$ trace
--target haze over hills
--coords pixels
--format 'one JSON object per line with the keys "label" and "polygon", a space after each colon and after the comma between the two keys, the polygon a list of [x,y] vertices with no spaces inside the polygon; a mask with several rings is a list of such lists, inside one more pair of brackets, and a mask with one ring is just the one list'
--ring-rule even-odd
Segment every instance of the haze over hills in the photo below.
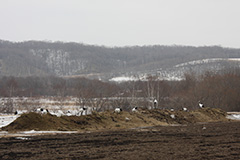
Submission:
{"label": "haze over hills", "polygon": [[201,73],[206,70],[217,71],[221,69],[236,67],[240,67],[240,61],[236,58],[240,58],[240,49],[228,48],[223,48],[219,46],[204,46],[200,47],[182,46],[165,46],[161,45],[147,46],[117,47],[111,47],[89,45],[71,42],[72,43],[38,41],[12,42],[1,40],[0,43],[0,76],[16,76],[20,77],[33,76],[46,76],[51,75],[64,77],[83,76],[105,80],[120,76],[137,76],[151,74],[159,75],[163,79],[180,79],[185,72],[194,72]]}

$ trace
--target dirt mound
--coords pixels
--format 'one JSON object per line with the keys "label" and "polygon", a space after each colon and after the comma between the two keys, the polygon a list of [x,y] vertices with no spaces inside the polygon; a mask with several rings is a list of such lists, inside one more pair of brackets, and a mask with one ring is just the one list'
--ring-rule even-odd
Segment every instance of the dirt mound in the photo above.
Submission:
{"label": "dirt mound", "polygon": [[192,111],[179,111],[161,110],[142,110],[142,114],[143,113],[159,121],[164,122],[168,124],[184,124],[191,123],[204,122],[223,121],[227,121],[226,117],[227,113],[224,111],[220,109],[214,108],[202,108],[204,109],[200,109]]}
{"label": "dirt mound", "polygon": [[76,130],[81,131],[104,130],[108,130],[123,129],[141,127],[161,125],[177,124],[181,124],[201,122],[223,121],[227,121],[226,116],[226,112],[219,109],[207,108],[188,112],[182,111],[178,111],[162,110],[158,109],[154,110],[141,109],[136,113],[129,112],[113,113],[112,111],[108,111],[99,113],[94,113],[90,115],[82,116],[65,116],[59,117],[48,114],[27,113],[22,115],[12,123],[1,130],[11,131],[10,132],[30,130],[50,130],[71,131]]}

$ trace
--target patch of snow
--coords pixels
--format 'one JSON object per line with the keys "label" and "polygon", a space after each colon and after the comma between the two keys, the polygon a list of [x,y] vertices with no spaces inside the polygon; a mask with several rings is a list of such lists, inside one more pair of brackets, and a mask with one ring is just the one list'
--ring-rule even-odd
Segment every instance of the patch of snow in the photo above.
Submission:
{"label": "patch of snow", "polygon": [[27,135],[31,134],[29,135],[34,134],[51,134],[64,133],[69,134],[74,133],[78,133],[78,131],[41,131],[29,130],[31,131],[17,132],[20,134],[27,134]]}
{"label": "patch of snow", "polygon": [[15,139],[24,140],[28,140],[33,138],[29,138],[25,136],[34,136],[38,135],[51,134],[66,134],[79,133],[79,131],[38,131],[32,130],[30,131],[26,131],[14,133],[10,133],[6,131],[0,131],[0,138],[3,137],[15,137]]}
{"label": "patch of snow", "polygon": [[194,65],[208,63],[219,61],[224,60],[223,58],[213,58],[209,59],[204,59],[192,61],[184,63],[179,64],[174,66],[175,68],[176,66],[176,68],[185,66],[190,65]]}
{"label": "patch of snow", "polygon": [[232,115],[227,115],[226,118],[234,120],[240,120],[240,114],[230,114]]}
{"label": "patch of snow", "polygon": [[29,134],[37,132],[34,130],[29,130],[31,131],[20,132],[20,133]]}
{"label": "patch of snow", "polygon": [[15,139],[22,140],[28,140],[32,138],[24,137],[15,137]]}
{"label": "patch of snow", "polygon": [[109,81],[120,82],[133,81],[137,81],[138,79],[133,77],[129,77],[122,76],[118,77],[115,77],[110,79]]}
{"label": "patch of snow", "polygon": [[240,61],[240,58],[210,58],[208,59],[204,59],[192,61],[184,63],[179,64],[174,66],[174,67],[179,68],[177,67],[181,67],[189,65],[193,65],[202,64],[215,62],[222,61]]}
{"label": "patch of snow", "polygon": [[51,111],[50,112],[51,115],[56,115],[54,116],[60,117],[65,115],[63,111],[61,110],[57,110],[57,112],[56,113]]}
{"label": "patch of snow", "polygon": [[0,128],[1,128],[8,125],[18,118],[20,116],[18,115],[0,115]]}
{"label": "patch of snow", "polygon": [[228,58],[229,61],[240,61],[240,58]]}

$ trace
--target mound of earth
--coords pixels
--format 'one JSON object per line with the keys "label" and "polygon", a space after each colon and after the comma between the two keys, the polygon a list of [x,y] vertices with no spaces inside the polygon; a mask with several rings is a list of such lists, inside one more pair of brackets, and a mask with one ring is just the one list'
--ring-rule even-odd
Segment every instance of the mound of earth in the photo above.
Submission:
{"label": "mound of earth", "polygon": [[144,113],[145,114],[149,115],[149,117],[153,117],[153,118],[158,120],[162,122],[166,122],[168,124],[185,124],[189,123],[206,122],[223,121],[227,121],[226,117],[227,115],[228,114],[224,111],[220,109],[214,108],[202,108],[204,109],[200,109],[192,111],[179,111],[161,110],[145,110]]}
{"label": "mound of earth", "polygon": [[226,117],[227,113],[219,109],[209,108],[206,108],[188,112],[182,111],[175,111],[155,109],[155,110],[140,109],[137,113],[127,112],[115,113],[111,111],[102,112],[84,116],[65,116],[59,117],[49,114],[43,114],[43,115],[36,113],[27,113],[22,115],[9,125],[1,129],[12,132],[31,130],[35,130],[38,131],[43,130],[48,131],[52,130],[65,131],[82,131],[105,130],[109,130],[124,129],[142,127],[161,125],[178,124],[182,124],[202,122],[227,121]]}

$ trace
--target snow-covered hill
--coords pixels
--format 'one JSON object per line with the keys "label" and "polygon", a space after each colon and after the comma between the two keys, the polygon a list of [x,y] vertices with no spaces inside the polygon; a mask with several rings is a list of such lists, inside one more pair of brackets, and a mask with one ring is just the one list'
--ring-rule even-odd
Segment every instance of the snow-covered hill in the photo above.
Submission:
{"label": "snow-covered hill", "polygon": [[192,61],[187,62],[178,64],[170,68],[162,69],[162,68],[155,71],[146,71],[146,73],[139,75],[135,75],[125,76],[123,75],[118,77],[114,77],[110,79],[110,81],[121,82],[127,81],[146,80],[147,76],[150,75],[156,76],[161,80],[171,80],[176,81],[181,80],[184,78],[184,74],[192,72],[198,75],[202,74],[207,71],[211,72],[216,73],[220,71],[235,68],[240,68],[240,58],[211,58],[209,59],[204,59]]}

